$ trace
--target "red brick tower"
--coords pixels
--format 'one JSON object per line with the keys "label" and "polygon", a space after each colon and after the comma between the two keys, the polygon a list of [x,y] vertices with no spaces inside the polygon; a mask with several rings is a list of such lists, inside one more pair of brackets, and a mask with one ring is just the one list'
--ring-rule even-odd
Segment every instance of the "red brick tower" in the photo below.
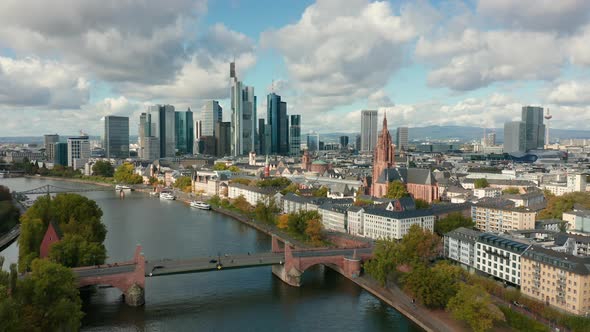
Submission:
{"label": "red brick tower", "polygon": [[378,137],[374,151],[373,172],[372,176],[371,195],[377,197],[382,197],[385,193],[382,192],[384,188],[379,188],[376,184],[379,177],[385,169],[395,167],[395,145],[393,144],[391,136],[388,130],[387,123],[386,114],[384,114],[383,127],[381,132]]}

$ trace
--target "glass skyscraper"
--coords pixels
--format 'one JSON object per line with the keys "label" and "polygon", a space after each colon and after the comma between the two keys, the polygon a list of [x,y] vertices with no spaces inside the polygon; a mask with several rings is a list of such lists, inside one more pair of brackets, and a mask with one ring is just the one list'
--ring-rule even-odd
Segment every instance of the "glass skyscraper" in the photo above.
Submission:
{"label": "glass skyscraper", "polygon": [[150,116],[150,128],[151,136],[160,138],[160,158],[169,157],[174,157],[176,148],[175,137],[176,134],[175,129],[175,113],[174,106],[170,105],[156,105],[148,107],[148,113]]}
{"label": "glass skyscraper", "polygon": [[194,134],[194,129],[193,114],[190,108],[185,112],[175,112],[175,132],[176,150],[181,154],[193,154]]}
{"label": "glass skyscraper", "polygon": [[120,116],[105,116],[104,121],[103,148],[105,152],[105,157],[107,158],[124,159],[129,158],[129,118]]}
{"label": "glass skyscraper", "polygon": [[231,115],[231,152],[233,156],[246,155],[255,148],[256,139],[255,135],[256,131],[257,114],[256,105],[256,98],[253,87],[244,86],[242,82],[238,80],[235,71],[235,63],[230,63],[230,74],[231,82],[230,93]]}
{"label": "glass skyscraper", "polygon": [[270,136],[271,138],[270,149],[271,153],[284,155],[289,154],[289,121],[287,115],[287,103],[281,100],[280,96],[274,93],[272,93],[267,96],[267,121],[271,128]]}
{"label": "glass skyscraper", "polygon": [[361,144],[360,151],[366,151],[364,152],[373,151],[376,144],[378,127],[377,129],[378,111],[374,110],[363,110],[361,113]]}
{"label": "glass skyscraper", "polygon": [[522,106],[522,121],[525,125],[525,137],[526,141],[525,150],[527,151],[537,149],[543,149],[545,142],[545,126],[543,122],[544,111],[542,107],[526,106]]}
{"label": "glass skyscraper", "polygon": [[309,152],[319,151],[319,135],[316,133],[312,132],[307,135],[307,147]]}
{"label": "glass skyscraper", "polygon": [[300,154],[301,146],[301,115],[291,115],[291,121],[289,131],[290,136],[289,141],[289,145],[290,155],[294,156],[298,156]]}
{"label": "glass skyscraper", "polygon": [[515,121],[513,122],[506,122],[504,125],[504,140],[503,151],[507,153],[522,152],[526,152],[526,127],[524,122],[520,121]]}

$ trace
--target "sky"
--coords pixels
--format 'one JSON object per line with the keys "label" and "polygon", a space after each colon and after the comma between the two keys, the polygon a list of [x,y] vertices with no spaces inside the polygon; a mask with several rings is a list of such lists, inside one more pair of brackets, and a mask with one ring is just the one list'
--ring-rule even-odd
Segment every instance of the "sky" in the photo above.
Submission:
{"label": "sky", "polygon": [[100,134],[104,115],[130,116],[130,134],[136,134],[140,114],[149,104],[168,103],[183,111],[190,107],[198,115],[204,100],[219,100],[224,110],[224,120],[229,121],[229,63],[235,60],[239,79],[256,89],[258,117],[266,117],[266,95],[273,90],[287,102],[289,114],[302,114],[302,132],[359,132],[361,109],[376,109],[387,116],[390,129],[400,126],[454,125],[500,127],[507,121],[519,120],[522,105],[539,105],[549,109],[553,116],[550,127],[566,129],[588,129],[590,119],[590,0],[570,0],[371,1],[367,0],[194,0],[104,0],[100,1],[74,0],[1,0],[0,5],[0,136],[35,136],[50,133],[73,134],[81,130],[90,134]]}

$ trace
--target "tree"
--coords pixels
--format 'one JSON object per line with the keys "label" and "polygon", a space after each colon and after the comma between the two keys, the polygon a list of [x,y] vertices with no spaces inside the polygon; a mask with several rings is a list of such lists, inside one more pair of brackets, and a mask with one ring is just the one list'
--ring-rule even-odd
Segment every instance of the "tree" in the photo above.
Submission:
{"label": "tree", "polygon": [[279,212],[279,209],[273,197],[268,199],[268,204],[262,201],[258,201],[254,208],[254,211],[256,219],[269,224],[274,224],[276,218],[275,214]]}
{"label": "tree", "polygon": [[288,227],[289,214],[283,214],[277,217],[277,227],[280,229],[286,230]]}
{"label": "tree", "polygon": [[150,185],[155,186],[158,184],[158,180],[157,178],[152,176],[153,177],[150,177],[148,181]]}
{"label": "tree", "polygon": [[245,178],[233,178],[229,181],[232,183],[236,183],[238,184],[247,185],[245,186],[251,185],[252,182],[253,181]]}
{"label": "tree", "polygon": [[437,257],[439,253],[439,249],[441,241],[440,237],[428,230],[424,229],[415,223],[410,228],[407,233],[400,242],[400,247],[399,249],[401,258],[400,263],[404,264],[406,263],[411,264],[420,262],[426,264]]}
{"label": "tree", "polygon": [[321,187],[312,191],[312,195],[315,197],[327,197],[328,192],[328,188],[324,186],[321,186]]}
{"label": "tree", "polygon": [[191,177],[187,176],[182,176],[178,178],[177,178],[174,184],[173,183],[173,187],[178,188],[183,191],[186,192],[191,192],[192,190],[192,182]]}
{"label": "tree", "polygon": [[305,230],[305,234],[313,245],[321,245],[322,243],[322,233],[323,227],[322,223],[320,219],[309,219],[311,220],[307,220],[307,225]]}
{"label": "tree", "polygon": [[449,310],[456,319],[465,321],[475,332],[483,332],[493,328],[494,322],[504,320],[504,315],[496,306],[492,304],[490,297],[481,286],[472,286],[465,284],[461,284],[459,290],[455,296],[451,298],[447,306],[447,310]]}
{"label": "tree", "polygon": [[71,270],[61,265],[45,260],[36,259],[32,263],[32,272],[28,277],[21,280],[18,285],[18,302],[22,304],[21,318],[24,330],[29,331],[54,331],[63,330],[70,331],[79,329],[82,316],[81,305],[76,278]]}
{"label": "tree", "polygon": [[485,178],[479,178],[481,179],[477,179],[474,181],[474,185],[476,189],[483,188],[485,188],[489,186],[489,183],[487,179]]}
{"label": "tree", "polygon": [[299,187],[297,183],[292,183],[288,185],[288,186],[281,190],[281,194],[284,195],[285,195],[288,193],[295,193],[295,194],[299,192]]}
{"label": "tree", "polygon": [[213,166],[213,170],[223,171],[224,170],[228,170],[228,166],[224,163],[220,162],[218,162]]}
{"label": "tree", "polygon": [[373,251],[373,258],[364,264],[365,271],[383,286],[396,272],[396,268],[400,259],[400,242],[387,239],[377,241]]}
{"label": "tree", "polygon": [[228,170],[233,173],[238,173],[242,170],[240,168],[234,165],[233,165],[229,167]]}
{"label": "tree", "polygon": [[394,199],[398,199],[400,198],[409,196],[409,194],[407,191],[405,186],[401,181],[395,180],[396,181],[389,182],[387,192],[388,193],[384,196],[387,198]]}
{"label": "tree", "polygon": [[251,206],[243,195],[240,195],[236,198],[235,198],[233,203],[234,207],[244,213],[248,213],[251,212],[252,208],[252,206]]}
{"label": "tree", "polygon": [[1,185],[0,186],[0,201],[8,201],[12,200],[12,196],[8,187]]}
{"label": "tree", "polygon": [[514,187],[508,187],[502,191],[502,193],[507,195],[509,194],[513,195],[515,194],[519,194],[520,192],[520,190],[518,188]]}
{"label": "tree", "polygon": [[219,196],[217,195],[213,195],[208,201],[208,203],[212,206],[217,207],[221,205],[221,200]]}
{"label": "tree", "polygon": [[545,209],[539,212],[538,219],[549,219],[554,218],[561,219],[563,212],[571,211],[574,207],[575,204],[581,205],[583,208],[590,209],[590,192],[573,192],[561,196],[547,195],[547,205]]}
{"label": "tree", "polygon": [[102,243],[93,242],[89,242],[79,235],[75,234],[66,234],[59,242],[55,243],[50,247],[49,258],[53,261],[67,267],[88,266],[100,264],[106,260],[106,249]]}
{"label": "tree", "polygon": [[129,163],[124,163],[118,167],[115,171],[114,176],[115,180],[119,183],[132,184],[138,184],[143,183],[143,179],[140,175],[135,173],[133,164]]}
{"label": "tree", "polygon": [[111,163],[107,161],[97,161],[92,167],[92,171],[94,175],[98,176],[109,177],[113,177],[114,173],[114,169]]}
{"label": "tree", "polygon": [[461,212],[452,212],[445,217],[437,221],[434,226],[435,231],[438,235],[442,236],[447,233],[460,227],[473,228],[474,224],[471,218],[464,217]]}
{"label": "tree", "polygon": [[283,177],[276,177],[274,178],[268,178],[257,182],[256,185],[259,187],[270,187],[281,188],[289,186],[292,182],[288,179]]}
{"label": "tree", "polygon": [[6,200],[8,201],[0,201],[0,235],[1,235],[7,232],[17,225],[20,215],[19,209],[15,206],[12,201]]}
{"label": "tree", "polygon": [[365,206],[373,204],[373,201],[371,200],[365,199],[358,197],[357,197],[353,205],[356,206]]}
{"label": "tree", "polygon": [[430,208],[430,204],[426,201],[422,199],[415,199],[416,210],[417,209],[426,209]]}
{"label": "tree", "polygon": [[429,308],[444,308],[452,297],[455,296],[458,290],[460,280],[464,278],[464,271],[459,267],[451,265],[446,262],[441,262],[431,268],[429,268],[423,264],[419,264],[413,267],[411,271],[403,277],[405,288],[420,302]]}

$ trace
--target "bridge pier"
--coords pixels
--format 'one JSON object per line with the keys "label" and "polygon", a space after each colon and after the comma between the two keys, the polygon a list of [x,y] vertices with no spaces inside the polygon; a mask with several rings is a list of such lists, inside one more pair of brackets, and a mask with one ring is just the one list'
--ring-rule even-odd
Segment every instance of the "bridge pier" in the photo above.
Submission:
{"label": "bridge pier", "polygon": [[294,287],[301,287],[301,277],[302,273],[293,267],[288,271],[286,265],[272,265],[272,273],[277,277],[287,284]]}
{"label": "bridge pier", "polygon": [[140,286],[136,283],[135,283],[123,294],[125,301],[125,303],[130,306],[134,307],[141,306],[145,304],[145,292],[144,288]]}

